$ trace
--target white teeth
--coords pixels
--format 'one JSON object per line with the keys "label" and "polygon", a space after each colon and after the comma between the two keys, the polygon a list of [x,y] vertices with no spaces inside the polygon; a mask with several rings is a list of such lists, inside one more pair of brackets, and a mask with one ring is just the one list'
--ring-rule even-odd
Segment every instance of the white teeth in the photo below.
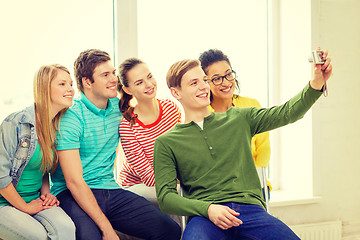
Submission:
{"label": "white teeth", "polygon": [[226,88],[219,90],[221,91],[226,92],[230,91],[231,87]]}
{"label": "white teeth", "polygon": [[151,89],[145,92],[147,94],[152,94],[154,91],[154,89]]}

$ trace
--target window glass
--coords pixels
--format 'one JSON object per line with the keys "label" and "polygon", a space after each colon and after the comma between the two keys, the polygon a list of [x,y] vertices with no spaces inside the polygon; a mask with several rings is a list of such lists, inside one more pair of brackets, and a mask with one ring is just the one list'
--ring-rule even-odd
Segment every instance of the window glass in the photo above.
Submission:
{"label": "window glass", "polygon": [[240,82],[240,94],[257,99],[263,106],[267,106],[267,9],[266,0],[247,1],[243,0],[226,0],[220,1],[198,0],[194,1],[190,0],[173,1],[161,0],[138,0],[138,56],[148,64],[158,82],[158,97],[169,97],[170,93],[167,87],[165,78],[170,65],[179,60],[190,58],[197,59],[202,52],[212,48],[220,49],[228,56]]}
{"label": "window glass", "polygon": [[7,1],[2,6],[0,17],[1,25],[1,69],[0,106],[0,117],[1,121],[9,114],[33,103],[33,78],[36,71],[43,65],[57,63],[64,65],[71,71],[74,84],[76,90],[76,81],[73,74],[73,62],[81,51],[90,48],[97,48],[106,51],[113,56],[113,1],[102,1],[100,5],[98,0],[58,0],[54,1],[42,0],[35,1]]}

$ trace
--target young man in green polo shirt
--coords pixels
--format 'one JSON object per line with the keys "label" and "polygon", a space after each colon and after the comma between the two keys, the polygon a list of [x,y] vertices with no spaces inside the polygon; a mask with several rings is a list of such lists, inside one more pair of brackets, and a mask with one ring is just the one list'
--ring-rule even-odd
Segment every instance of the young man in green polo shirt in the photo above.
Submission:
{"label": "young man in green polo shirt", "polygon": [[58,198],[61,206],[74,222],[76,227],[76,239],[118,239],[114,229],[126,234],[146,239],[180,239],[181,229],[170,217],[163,213],[154,205],[140,196],[119,187],[114,178],[113,169],[116,156],[116,150],[119,140],[119,133],[118,129],[121,117],[118,105],[117,90],[118,79],[108,53],[99,50],[91,49],[81,53],[74,63],[74,69],[78,87],[80,91],[80,96],[62,117],[57,135],[57,148],[60,166],[56,170],[52,177],[53,185],[52,191]]}
{"label": "young man in green polo shirt", "polygon": [[[168,72],[166,80],[173,96],[182,104],[185,114],[185,122],[176,126],[155,140],[154,162],[155,181],[159,206],[164,212],[171,214],[191,216],[183,236],[182,240],[197,239],[263,239],[286,240],[299,239],[284,223],[267,213],[264,208],[265,204],[262,196],[261,187],[253,159],[250,145],[252,136],[256,134],[274,129],[296,121],[304,115],[321,95],[321,90],[325,81],[331,76],[332,68],[329,57],[324,65],[315,65],[313,78],[301,92],[286,103],[280,106],[267,109],[233,107],[223,113],[210,113],[208,108],[210,92],[208,80],[202,69],[198,60],[183,60],[172,65]],[[183,197],[178,194],[176,188],[178,178],[184,191]],[[323,56],[327,58],[327,50]]]}

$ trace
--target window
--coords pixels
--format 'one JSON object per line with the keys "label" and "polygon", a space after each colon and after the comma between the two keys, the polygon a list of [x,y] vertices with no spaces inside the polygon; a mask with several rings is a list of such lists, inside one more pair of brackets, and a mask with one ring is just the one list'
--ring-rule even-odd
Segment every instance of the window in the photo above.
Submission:
{"label": "window", "polygon": [[[198,58],[200,53],[210,48],[217,48],[223,50],[230,58],[233,68],[239,75],[241,95],[257,98],[263,107],[282,104],[301,90],[307,83],[311,76],[311,66],[307,61],[307,54],[311,51],[310,34],[310,1],[293,1],[289,2],[260,0],[254,1],[225,0],[220,2],[200,0],[169,1],[153,0],[155,1],[137,0],[137,39],[138,45],[137,56],[147,62],[158,82],[158,97],[171,97],[165,82],[165,76],[170,65],[176,61],[187,58]],[[272,152],[270,164],[270,177],[274,190],[281,190],[286,192],[286,198],[295,198],[312,195],[312,156],[311,127],[311,110],[303,119],[297,123],[270,132]],[[273,192],[272,199],[276,200],[282,194]]]}
{"label": "window", "polygon": [[241,0],[229,0],[219,1],[199,0],[195,1],[189,0],[176,1],[156,0],[151,1],[143,0],[138,0],[138,56],[148,64],[159,84],[158,97],[169,97],[170,93],[167,87],[165,78],[170,65],[179,60],[190,58],[197,59],[202,52],[212,48],[218,48],[228,55],[233,68],[237,73],[242,95],[256,98],[263,106],[267,106],[267,0],[248,1]]}
{"label": "window", "polygon": [[[112,1],[105,1],[100,3],[96,0],[82,0],[76,1],[66,0],[56,1],[38,0],[36,1],[7,1],[0,16],[0,21],[7,24],[2,24],[1,56],[1,68],[0,109],[1,107],[0,118],[1,122],[8,115],[13,112],[21,109],[33,103],[33,79],[36,71],[43,65],[57,63],[64,65],[73,73],[73,62],[81,51],[90,48],[96,48],[104,50],[113,56],[113,5]],[[76,88],[76,81],[73,74],[72,75],[75,90]]]}
{"label": "window", "polygon": [[[312,48],[311,37],[311,1],[271,1],[269,8],[269,31],[270,35],[269,40],[269,72],[270,84],[269,89],[270,95],[269,100],[270,106],[283,103],[300,91],[308,82],[312,75],[312,66],[307,60]],[[272,199],[287,200],[312,197],[312,119],[310,110],[303,119],[295,123],[273,131],[270,134],[271,138],[272,152],[270,172],[271,182],[276,184],[277,189],[282,190],[272,195]]]}

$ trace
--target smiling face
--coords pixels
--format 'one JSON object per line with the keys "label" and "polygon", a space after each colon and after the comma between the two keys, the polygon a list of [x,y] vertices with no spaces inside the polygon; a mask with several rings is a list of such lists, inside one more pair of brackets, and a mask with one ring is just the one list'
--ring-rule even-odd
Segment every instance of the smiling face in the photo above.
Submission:
{"label": "smiling face", "polygon": [[[215,86],[211,81],[209,82],[211,91],[213,96],[213,99],[232,99],[235,90],[236,84],[235,80],[231,81],[229,81],[225,79],[224,78],[222,84]],[[215,78],[224,76],[231,73],[232,70],[229,64],[225,61],[219,61],[212,64],[206,68],[207,74],[207,75],[210,80]]]}
{"label": "smiling face", "polygon": [[210,88],[208,83],[207,78],[200,66],[196,66],[188,71],[184,74],[181,80],[181,88],[177,87],[178,88],[172,88],[172,92],[174,97],[180,102],[186,111],[190,110],[193,111],[201,111],[206,110],[210,103]]}
{"label": "smiling face", "polygon": [[101,63],[96,66],[94,70],[93,75],[94,82],[91,83],[90,79],[84,78],[83,81],[84,88],[84,92],[88,99],[93,103],[99,108],[105,109],[107,105],[108,100],[117,96],[117,90],[118,80],[116,74],[116,70],[110,61],[106,61]]}
{"label": "smiling face", "polygon": [[144,63],[140,63],[142,64],[137,64],[137,65],[127,72],[126,76],[128,81],[128,87],[126,87],[127,93],[134,96],[137,100],[138,102],[143,101],[151,100],[155,98],[157,90],[157,86],[156,79],[155,79],[150,71],[149,67]]}
{"label": "smiling face", "polygon": [[57,112],[72,105],[72,100],[74,95],[73,82],[69,74],[69,73],[66,72],[62,70],[58,69],[57,72],[56,77],[51,81],[50,86],[50,96],[51,104],[53,111]]}

